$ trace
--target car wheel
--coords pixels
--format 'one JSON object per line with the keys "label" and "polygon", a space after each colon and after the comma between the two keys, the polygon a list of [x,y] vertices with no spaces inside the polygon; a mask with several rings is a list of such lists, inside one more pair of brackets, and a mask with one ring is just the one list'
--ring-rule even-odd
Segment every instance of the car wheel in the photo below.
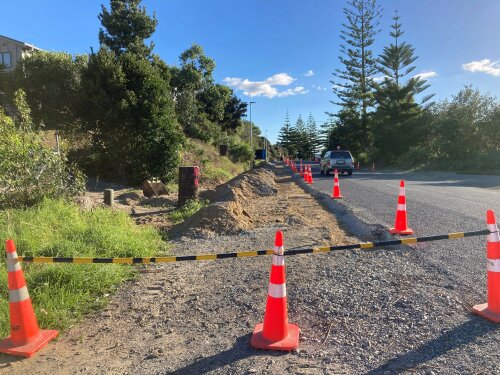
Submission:
{"label": "car wheel", "polygon": [[320,175],[324,175],[324,170],[322,169],[320,169]]}
{"label": "car wheel", "polygon": [[348,170],[348,175],[351,176],[353,172],[351,169],[349,172]]}
{"label": "car wheel", "polygon": [[325,170],[325,175],[329,175],[330,171],[328,168],[326,169]]}

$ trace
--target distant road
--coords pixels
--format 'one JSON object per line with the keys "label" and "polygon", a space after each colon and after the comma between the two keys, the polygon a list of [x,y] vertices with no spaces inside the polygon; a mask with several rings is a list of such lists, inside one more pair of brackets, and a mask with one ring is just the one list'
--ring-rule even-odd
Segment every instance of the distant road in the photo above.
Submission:
{"label": "distant road", "polygon": [[[343,175],[339,178],[343,198],[340,203],[351,209],[360,219],[369,224],[380,224],[388,228],[394,226],[394,221],[399,190],[399,180],[404,179],[406,183],[406,193],[409,227],[415,231],[414,236],[419,236],[486,229],[485,218],[487,209],[494,209],[499,220],[500,214],[500,176],[460,175],[452,173],[428,172],[420,173],[355,171],[352,176]],[[421,251],[425,251],[425,261],[428,265],[448,274],[455,281],[481,292],[486,290],[485,237],[435,242],[417,245]],[[313,165],[314,188],[323,192],[332,193],[333,176],[319,176],[319,165]]]}

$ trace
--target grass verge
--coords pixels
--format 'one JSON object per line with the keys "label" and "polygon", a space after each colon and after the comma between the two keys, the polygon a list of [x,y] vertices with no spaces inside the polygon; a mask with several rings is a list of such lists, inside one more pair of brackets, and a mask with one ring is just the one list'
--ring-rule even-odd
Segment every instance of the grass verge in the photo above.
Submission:
{"label": "grass verge", "polygon": [[[37,206],[24,210],[19,209],[0,211],[0,239],[14,239],[19,255],[47,256],[118,257],[139,257],[166,254],[167,247],[158,232],[152,228],[137,225],[124,213],[102,208],[91,211],[82,211],[77,205],[60,200],[46,200]],[[39,324],[42,328],[64,329],[76,323],[86,314],[106,304],[108,295],[115,290],[119,283],[133,277],[137,273],[132,266],[107,264],[97,265],[33,264],[22,264]],[[0,338],[9,335],[9,311],[5,257],[0,257]]]}

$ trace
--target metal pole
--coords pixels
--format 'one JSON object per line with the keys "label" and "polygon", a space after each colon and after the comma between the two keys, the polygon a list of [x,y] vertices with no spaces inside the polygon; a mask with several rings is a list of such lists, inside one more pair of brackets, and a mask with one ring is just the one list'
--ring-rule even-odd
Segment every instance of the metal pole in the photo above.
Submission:
{"label": "metal pole", "polygon": [[253,132],[252,113],[252,104],[253,104],[257,103],[255,102],[250,101],[249,104],[250,126],[250,144],[252,152],[251,165],[253,169],[254,163],[254,156],[253,137]]}

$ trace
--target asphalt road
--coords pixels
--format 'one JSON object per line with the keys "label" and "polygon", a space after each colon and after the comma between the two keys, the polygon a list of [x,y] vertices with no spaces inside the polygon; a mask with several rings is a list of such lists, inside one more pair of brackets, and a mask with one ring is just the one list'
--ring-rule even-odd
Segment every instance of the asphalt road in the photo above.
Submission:
{"label": "asphalt road", "polygon": [[[352,176],[340,175],[340,186],[343,197],[338,203],[348,207],[358,217],[366,223],[372,225],[382,225],[388,229],[394,225],[400,179],[405,180],[408,218],[408,226],[414,230],[414,236],[421,236],[486,229],[486,211],[493,208],[498,214],[500,220],[500,176],[460,175],[453,173],[419,173],[372,171],[355,171]],[[448,274],[451,279],[476,295],[486,296],[486,257],[485,236],[480,237],[431,242],[414,245],[417,251],[422,252],[422,260],[436,271]],[[313,188],[332,194],[333,176],[320,176],[318,164],[312,164],[314,182]]]}

